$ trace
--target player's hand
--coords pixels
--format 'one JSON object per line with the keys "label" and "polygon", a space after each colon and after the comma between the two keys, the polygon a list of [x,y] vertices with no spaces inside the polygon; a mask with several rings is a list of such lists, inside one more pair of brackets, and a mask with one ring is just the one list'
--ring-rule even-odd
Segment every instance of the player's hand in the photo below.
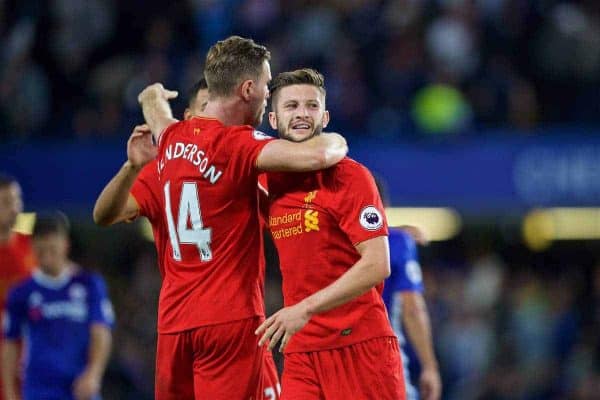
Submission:
{"label": "player's hand", "polygon": [[429,241],[425,233],[418,227],[411,225],[404,225],[399,227],[401,229],[407,233],[414,239],[417,244],[425,246],[429,243]]}
{"label": "player's hand", "polygon": [[439,400],[441,395],[441,389],[442,387],[440,375],[438,370],[434,368],[427,368],[422,370],[419,384],[420,388],[420,392],[422,400]]}
{"label": "player's hand", "polygon": [[155,83],[148,86],[138,95],[138,102],[141,104],[150,99],[162,98],[168,100],[178,97],[178,92],[166,89],[161,83]]}
{"label": "player's hand", "polygon": [[263,322],[254,333],[257,335],[263,334],[258,344],[260,347],[269,341],[268,349],[272,350],[281,339],[279,350],[281,353],[293,335],[306,325],[310,318],[307,308],[303,302],[301,302],[295,305],[281,309]]}
{"label": "player's hand", "polygon": [[100,390],[101,380],[97,375],[92,373],[88,371],[84,371],[82,374],[77,377],[73,384],[73,394],[76,400],[91,400],[94,396],[98,394]]}
{"label": "player's hand", "polygon": [[153,142],[152,137],[152,133],[148,125],[144,124],[135,127],[127,143],[127,152],[128,160],[134,168],[140,168],[156,158],[157,154],[157,147]]}

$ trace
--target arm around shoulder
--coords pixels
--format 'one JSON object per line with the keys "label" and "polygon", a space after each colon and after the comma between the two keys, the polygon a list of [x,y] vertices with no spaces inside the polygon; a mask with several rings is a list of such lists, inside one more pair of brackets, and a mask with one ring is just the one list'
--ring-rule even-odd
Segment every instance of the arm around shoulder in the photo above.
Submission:
{"label": "arm around shoulder", "polygon": [[299,143],[281,139],[273,140],[268,143],[262,150],[257,159],[257,166],[260,170],[267,171],[295,172],[314,171],[331,167],[343,159],[349,150],[346,141],[341,135],[333,133],[329,133],[314,137],[309,140]]}

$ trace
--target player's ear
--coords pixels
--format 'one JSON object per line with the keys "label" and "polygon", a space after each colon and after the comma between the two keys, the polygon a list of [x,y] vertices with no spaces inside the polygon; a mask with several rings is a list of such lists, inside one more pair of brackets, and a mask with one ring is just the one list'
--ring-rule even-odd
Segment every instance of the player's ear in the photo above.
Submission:
{"label": "player's ear", "polygon": [[185,108],[184,113],[184,120],[188,120],[189,119],[193,116],[191,111],[190,108]]}
{"label": "player's ear", "polygon": [[330,115],[328,110],[326,110],[324,111],[323,120],[323,128],[327,127],[328,124],[330,120]]}
{"label": "player's ear", "polygon": [[270,112],[269,113],[269,122],[272,129],[277,130],[277,120],[276,113],[272,111]]}
{"label": "player's ear", "polygon": [[249,101],[251,98],[252,91],[254,88],[254,81],[252,80],[247,80],[243,81],[240,87],[241,92],[241,96],[245,101]]}

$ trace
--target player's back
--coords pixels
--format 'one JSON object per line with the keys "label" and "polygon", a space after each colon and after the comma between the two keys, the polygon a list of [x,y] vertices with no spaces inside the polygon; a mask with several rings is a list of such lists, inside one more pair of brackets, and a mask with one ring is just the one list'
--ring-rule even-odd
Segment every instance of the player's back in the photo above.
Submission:
{"label": "player's back", "polygon": [[226,127],[215,119],[195,118],[171,125],[163,134],[159,148],[159,178],[163,193],[164,225],[169,233],[169,243],[164,259],[165,273],[159,307],[159,333],[176,332],[196,327],[246,318],[262,314],[262,297],[259,280],[260,269],[263,263],[262,242],[258,219],[256,158],[269,138],[255,131],[249,126]]}

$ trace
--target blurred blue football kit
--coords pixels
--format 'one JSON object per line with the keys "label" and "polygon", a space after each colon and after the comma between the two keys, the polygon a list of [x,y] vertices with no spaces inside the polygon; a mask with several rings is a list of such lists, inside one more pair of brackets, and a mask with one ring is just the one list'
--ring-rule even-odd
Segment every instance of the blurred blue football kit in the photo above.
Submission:
{"label": "blurred blue football kit", "polygon": [[43,399],[48,400],[61,400],[74,399],[72,392],[73,381],[84,371],[88,360],[91,325],[97,323],[112,327],[114,320],[113,312],[104,281],[99,275],[82,271],[76,268],[68,268],[57,277],[52,277],[39,270],[35,271],[32,276],[11,289],[3,322],[5,339],[24,340],[24,363],[23,400]]}
{"label": "blurred blue football kit", "polygon": [[410,359],[415,359],[406,350],[407,345],[406,340],[403,334],[401,323],[402,319],[402,308],[400,292],[409,291],[423,292],[423,285],[421,268],[418,259],[418,253],[416,244],[413,238],[407,233],[401,230],[395,229],[389,229],[389,237],[391,274],[385,282],[383,294],[382,294],[388,313],[392,327],[398,338],[404,366],[405,383],[407,398],[409,400],[415,400],[419,398],[417,390],[411,383],[409,373],[409,365]]}

